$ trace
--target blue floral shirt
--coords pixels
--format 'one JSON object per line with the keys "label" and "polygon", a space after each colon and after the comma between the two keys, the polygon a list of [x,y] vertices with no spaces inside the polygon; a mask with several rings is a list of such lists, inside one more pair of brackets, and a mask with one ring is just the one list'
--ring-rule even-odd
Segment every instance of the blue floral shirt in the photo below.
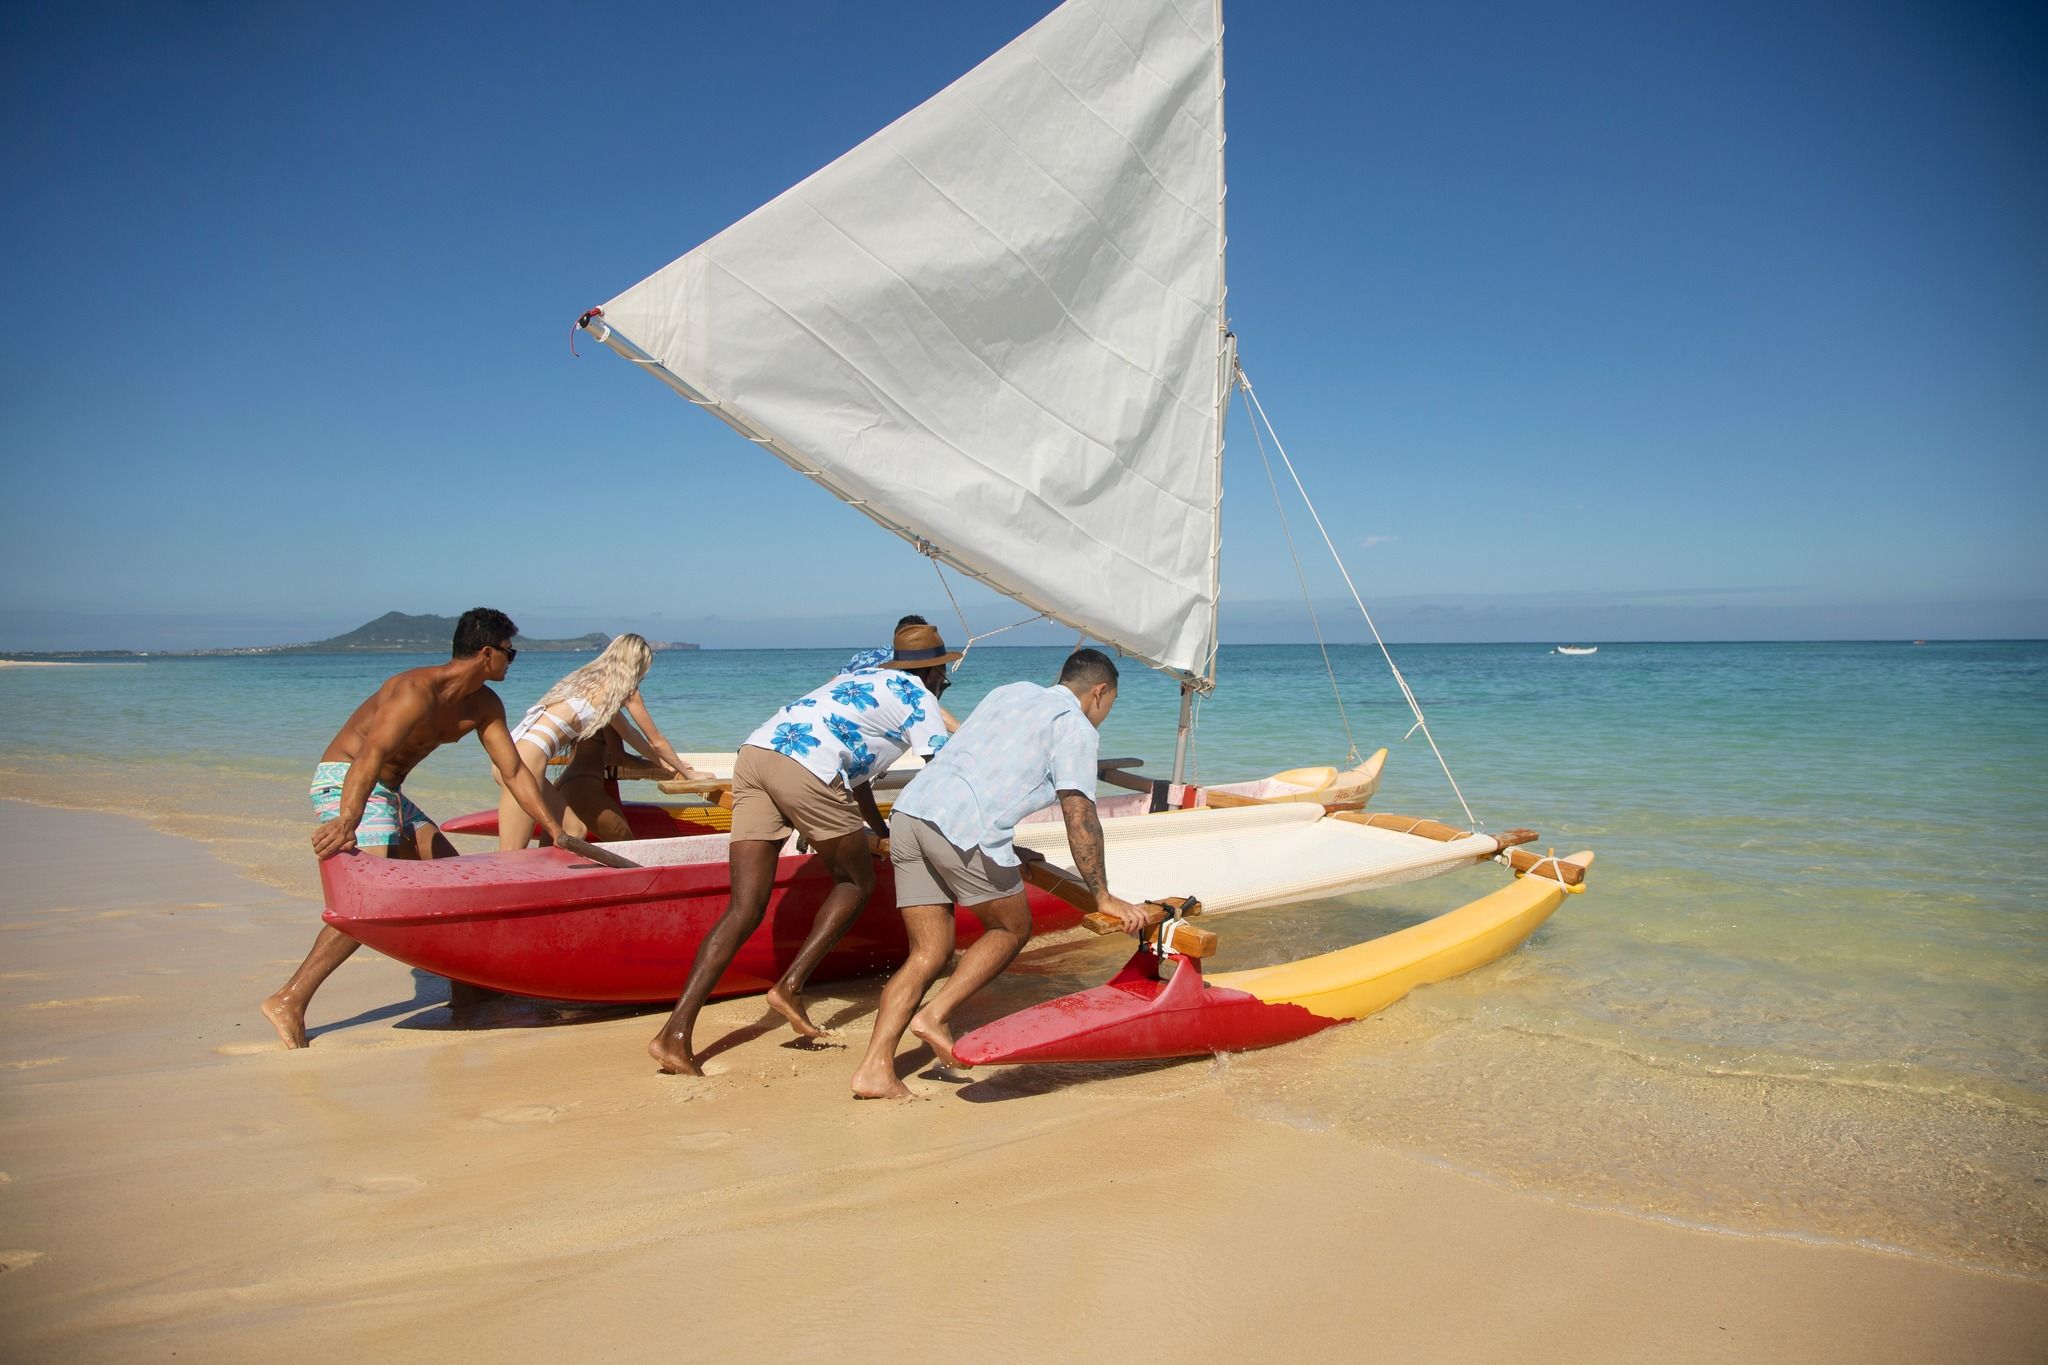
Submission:
{"label": "blue floral shirt", "polygon": [[745,739],[743,746],[765,748],[794,758],[826,784],[840,777],[849,788],[871,781],[910,749],[926,757],[941,749],[948,739],[936,697],[915,678],[901,671],[868,667],[841,673],[825,685],[787,705]]}

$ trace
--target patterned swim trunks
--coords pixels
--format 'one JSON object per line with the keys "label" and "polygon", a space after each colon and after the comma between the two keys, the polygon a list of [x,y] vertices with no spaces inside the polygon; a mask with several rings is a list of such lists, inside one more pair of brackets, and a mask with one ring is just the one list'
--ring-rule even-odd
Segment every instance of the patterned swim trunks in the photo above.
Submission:
{"label": "patterned swim trunks", "polygon": [[[373,786],[356,831],[357,844],[361,847],[387,847],[397,842],[402,834],[408,837],[418,826],[434,823],[428,816],[401,793],[379,782]],[[308,793],[318,819],[323,823],[340,818],[342,792],[351,764],[346,762],[322,762],[317,765]]]}

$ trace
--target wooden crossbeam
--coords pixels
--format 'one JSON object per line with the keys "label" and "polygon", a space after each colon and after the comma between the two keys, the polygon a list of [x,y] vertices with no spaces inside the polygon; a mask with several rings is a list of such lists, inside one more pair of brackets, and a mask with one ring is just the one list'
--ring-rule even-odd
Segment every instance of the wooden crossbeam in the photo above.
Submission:
{"label": "wooden crossbeam", "polygon": [[[1187,917],[1201,913],[1200,901],[1193,896],[1183,896],[1174,901],[1149,900],[1139,907],[1147,914],[1147,924],[1139,936],[1141,942],[1155,948],[1168,920],[1182,921],[1173,932],[1170,950],[1195,959],[1207,958],[1214,953],[1218,939],[1213,931],[1185,922]],[[1097,935],[1121,931],[1122,926],[1115,916],[1099,911],[1084,915],[1082,924]]]}
{"label": "wooden crossbeam", "polygon": [[[1583,884],[1585,868],[1568,860],[1542,857],[1517,846],[1533,842],[1539,837],[1536,831],[1519,828],[1492,837],[1496,844],[1495,853],[1503,856],[1513,870],[1522,873],[1535,872],[1573,886]],[[1389,813],[1339,812],[1329,818],[1445,842],[1463,839],[1473,833],[1441,822]]]}
{"label": "wooden crossbeam", "polygon": [[[1023,876],[1032,884],[1057,896],[1084,911],[1082,924],[1093,932],[1101,934],[1119,931],[1121,927],[1115,916],[1095,910],[1095,897],[1083,880],[1059,866],[1042,861],[1026,861],[1023,866]],[[1193,896],[1185,896],[1174,902],[1148,901],[1141,907],[1148,912],[1148,926],[1141,938],[1149,944],[1156,944],[1160,925],[1171,916],[1190,917],[1201,913],[1201,902]],[[1216,937],[1214,932],[1184,924],[1175,934],[1172,950],[1194,958],[1207,957],[1215,951]]]}

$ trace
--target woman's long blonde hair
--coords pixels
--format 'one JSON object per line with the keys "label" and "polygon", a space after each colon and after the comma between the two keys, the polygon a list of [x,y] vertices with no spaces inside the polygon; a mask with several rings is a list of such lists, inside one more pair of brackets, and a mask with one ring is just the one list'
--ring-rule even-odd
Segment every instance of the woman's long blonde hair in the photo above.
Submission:
{"label": "woman's long blonde hair", "polygon": [[651,665],[653,651],[648,642],[638,634],[626,633],[614,637],[596,658],[568,674],[547,691],[535,705],[547,707],[573,696],[581,696],[597,713],[592,733],[609,723],[642,682]]}

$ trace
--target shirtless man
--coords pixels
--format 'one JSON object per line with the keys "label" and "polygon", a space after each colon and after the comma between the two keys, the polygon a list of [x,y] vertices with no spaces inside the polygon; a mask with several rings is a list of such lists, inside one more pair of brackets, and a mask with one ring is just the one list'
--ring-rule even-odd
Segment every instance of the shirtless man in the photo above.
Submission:
{"label": "shirtless man", "polygon": [[[407,774],[434,749],[475,731],[501,777],[527,813],[558,842],[565,834],[543,799],[538,784],[519,759],[507,728],[502,701],[485,683],[502,681],[517,652],[510,644],[517,626],[501,612],[477,607],[459,618],[448,663],[411,669],[391,677],[353,713],[323,753],[309,792],[320,823],[310,838],[318,859],[353,850],[370,856],[415,859],[455,856],[456,850],[436,825],[399,790]],[[264,1001],[261,1008],[289,1049],[306,1047],[305,1010],[316,989],[360,944],[332,926],[323,926],[309,954],[285,985]]]}

